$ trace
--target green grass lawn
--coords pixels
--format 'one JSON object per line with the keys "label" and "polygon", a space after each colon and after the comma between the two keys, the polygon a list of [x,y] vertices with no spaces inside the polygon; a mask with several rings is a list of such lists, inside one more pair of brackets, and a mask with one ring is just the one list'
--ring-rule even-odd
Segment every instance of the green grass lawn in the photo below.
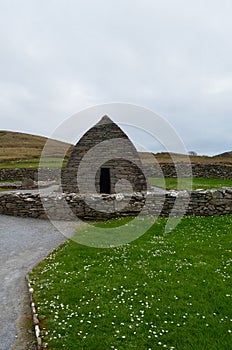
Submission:
{"label": "green grass lawn", "polygon": [[[221,179],[217,179],[211,178],[212,179],[200,178],[192,178],[192,188],[193,190],[198,189],[206,189],[215,188],[228,187],[232,187],[232,180]],[[150,185],[162,187],[166,187],[168,189],[177,189],[177,181],[180,181],[180,185],[179,189],[189,189],[190,178],[182,178],[178,180],[177,178],[164,178],[166,179],[158,178],[149,178],[149,181]]]}
{"label": "green grass lawn", "polygon": [[86,349],[90,350],[127,349],[145,350],[152,349],[175,349],[182,350],[189,349],[220,350],[231,349],[232,338],[231,277],[232,247],[232,215],[216,217],[198,217],[184,218],[178,226],[168,235],[163,234],[166,219],[162,218],[145,234],[134,242],[116,248],[104,249],[92,248],[80,245],[72,241],[68,241],[37,266],[30,276],[34,290],[34,296],[40,318],[43,338],[43,348],[54,349]]}
{"label": "green grass lawn", "polygon": [[[40,163],[40,159],[38,158],[34,158],[30,159],[26,159],[11,161],[5,161],[0,163],[0,169],[5,169],[5,168],[9,169],[22,168],[29,168],[36,169],[40,167],[38,166],[42,167],[55,168],[60,167],[61,162],[61,158],[43,158],[41,165]],[[63,164],[64,167],[67,162],[67,159],[65,157]]]}

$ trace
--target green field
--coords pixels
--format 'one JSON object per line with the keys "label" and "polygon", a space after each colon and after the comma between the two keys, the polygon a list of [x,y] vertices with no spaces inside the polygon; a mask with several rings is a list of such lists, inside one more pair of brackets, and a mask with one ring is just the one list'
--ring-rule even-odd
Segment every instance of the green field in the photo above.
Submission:
{"label": "green field", "polygon": [[[232,187],[232,180],[220,179],[208,178],[210,179],[202,178],[192,178],[192,188],[193,190],[198,189],[206,189],[215,188],[228,187]],[[158,178],[149,178],[149,181],[150,185],[161,187],[164,187],[168,189],[177,189],[177,184],[179,180],[179,185],[178,189],[189,189],[189,187],[191,179],[187,178],[183,178],[179,179],[175,178],[164,178],[166,179]]]}
{"label": "green field", "polygon": [[[38,169],[39,167],[50,168],[59,168],[62,161],[62,159],[60,158],[43,158],[43,159],[40,164],[40,159],[36,158],[32,159],[26,159],[10,161],[5,161],[0,163],[0,169],[6,169],[25,168]],[[67,162],[67,158],[65,158],[63,162],[64,167]]]}
{"label": "green field", "polygon": [[[232,247],[232,215],[217,217],[187,217],[168,235],[163,234],[166,219],[160,218],[148,232],[134,242],[116,248],[104,249],[86,247],[69,240],[35,268],[30,276],[41,324],[43,340],[43,348],[54,349],[83,349],[90,350],[127,349],[146,350],[151,349],[210,350],[231,349],[232,338],[231,277]],[[110,222],[109,227],[117,225],[117,220]],[[120,218],[119,225],[127,222]]]}
{"label": "green field", "polygon": [[[47,138],[42,136],[36,135],[27,134],[19,132],[15,132],[3,130],[0,130],[0,163],[15,161],[20,163],[21,161],[34,160],[38,161],[41,156],[41,152],[43,151],[44,147],[48,140]],[[46,157],[63,157],[64,152],[68,149],[67,155],[70,154],[72,147],[71,145],[57,140],[49,139],[49,149],[46,149]]]}

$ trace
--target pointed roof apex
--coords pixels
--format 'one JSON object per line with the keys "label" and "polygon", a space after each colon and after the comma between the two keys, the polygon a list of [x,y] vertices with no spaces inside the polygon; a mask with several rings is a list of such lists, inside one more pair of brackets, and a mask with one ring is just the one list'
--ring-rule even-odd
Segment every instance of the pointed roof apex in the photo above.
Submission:
{"label": "pointed roof apex", "polygon": [[111,123],[113,123],[113,121],[106,115],[104,115],[96,125],[101,125]]}

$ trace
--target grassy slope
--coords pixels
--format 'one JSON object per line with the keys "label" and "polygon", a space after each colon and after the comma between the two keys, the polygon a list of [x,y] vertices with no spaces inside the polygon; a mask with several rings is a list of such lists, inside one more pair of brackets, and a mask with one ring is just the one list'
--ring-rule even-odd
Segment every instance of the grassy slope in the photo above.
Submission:
{"label": "grassy slope", "polygon": [[156,154],[144,152],[140,152],[140,156],[144,164],[153,164],[156,159],[156,163],[157,161],[161,164],[173,163],[173,159],[176,163],[185,163],[191,161],[192,164],[225,164],[232,165],[232,152],[227,152],[225,156],[221,155],[211,157],[209,156],[189,156],[178,154],[172,154],[172,158],[169,153],[162,152],[164,153],[158,153]]}
{"label": "grassy slope", "polygon": [[231,348],[232,325],[231,294],[231,266],[232,242],[231,237],[232,215],[220,217],[198,217],[184,218],[177,228],[168,235],[163,234],[165,219],[159,219],[151,230],[134,242],[117,248],[99,249],[82,246],[72,241],[66,243],[53,253],[36,268],[31,276],[36,304],[39,309],[44,345],[48,344],[48,349],[86,349],[91,350],[126,349],[145,350],[162,348],[188,350],[196,349],[215,350]]}
{"label": "grassy slope", "polygon": [[[3,167],[34,167],[38,166],[38,161],[44,146],[47,140],[45,137],[10,131],[0,131],[0,166]],[[232,164],[232,152],[226,152],[225,156],[221,155],[213,157],[199,156],[190,156],[191,162],[194,163],[219,163]],[[66,148],[68,144],[54,140],[52,145],[50,154],[47,154],[48,159],[60,157],[63,152],[64,147]],[[160,163],[168,163],[173,162],[168,153],[159,153],[155,155],[156,160]],[[151,153],[140,152],[140,154],[143,163],[148,164],[154,163],[154,155]],[[187,157],[183,155],[174,155],[177,162],[186,162]],[[73,146],[71,146],[68,153],[69,155]]]}
{"label": "grassy slope", "polygon": [[225,152],[221,154],[217,155],[214,156],[216,157],[226,157],[231,158],[232,156],[232,151],[228,151],[230,152]]}
{"label": "grassy slope", "polygon": [[[6,131],[0,131],[0,163],[7,165],[8,164],[14,166],[16,165],[13,165],[24,161],[26,166],[29,163],[38,163],[41,153],[46,142],[47,138],[40,136],[33,135],[22,133]],[[50,154],[47,154],[47,157],[52,158],[60,157],[62,154],[64,149],[70,145],[59,141],[53,140],[51,143],[51,147]]]}

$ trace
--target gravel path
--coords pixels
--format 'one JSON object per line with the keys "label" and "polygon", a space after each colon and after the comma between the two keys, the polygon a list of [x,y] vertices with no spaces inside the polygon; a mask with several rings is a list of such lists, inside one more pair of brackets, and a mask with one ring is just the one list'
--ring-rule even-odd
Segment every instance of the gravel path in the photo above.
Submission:
{"label": "gravel path", "polygon": [[[30,311],[28,306],[26,310],[27,297],[27,292],[25,278],[26,273],[66,239],[49,221],[24,218],[18,218],[4,215],[0,215],[0,284],[0,350],[7,350],[12,349],[23,350],[27,349],[25,334],[25,330],[22,326],[22,318],[30,317]],[[71,234],[73,229],[70,223],[64,223]]]}

